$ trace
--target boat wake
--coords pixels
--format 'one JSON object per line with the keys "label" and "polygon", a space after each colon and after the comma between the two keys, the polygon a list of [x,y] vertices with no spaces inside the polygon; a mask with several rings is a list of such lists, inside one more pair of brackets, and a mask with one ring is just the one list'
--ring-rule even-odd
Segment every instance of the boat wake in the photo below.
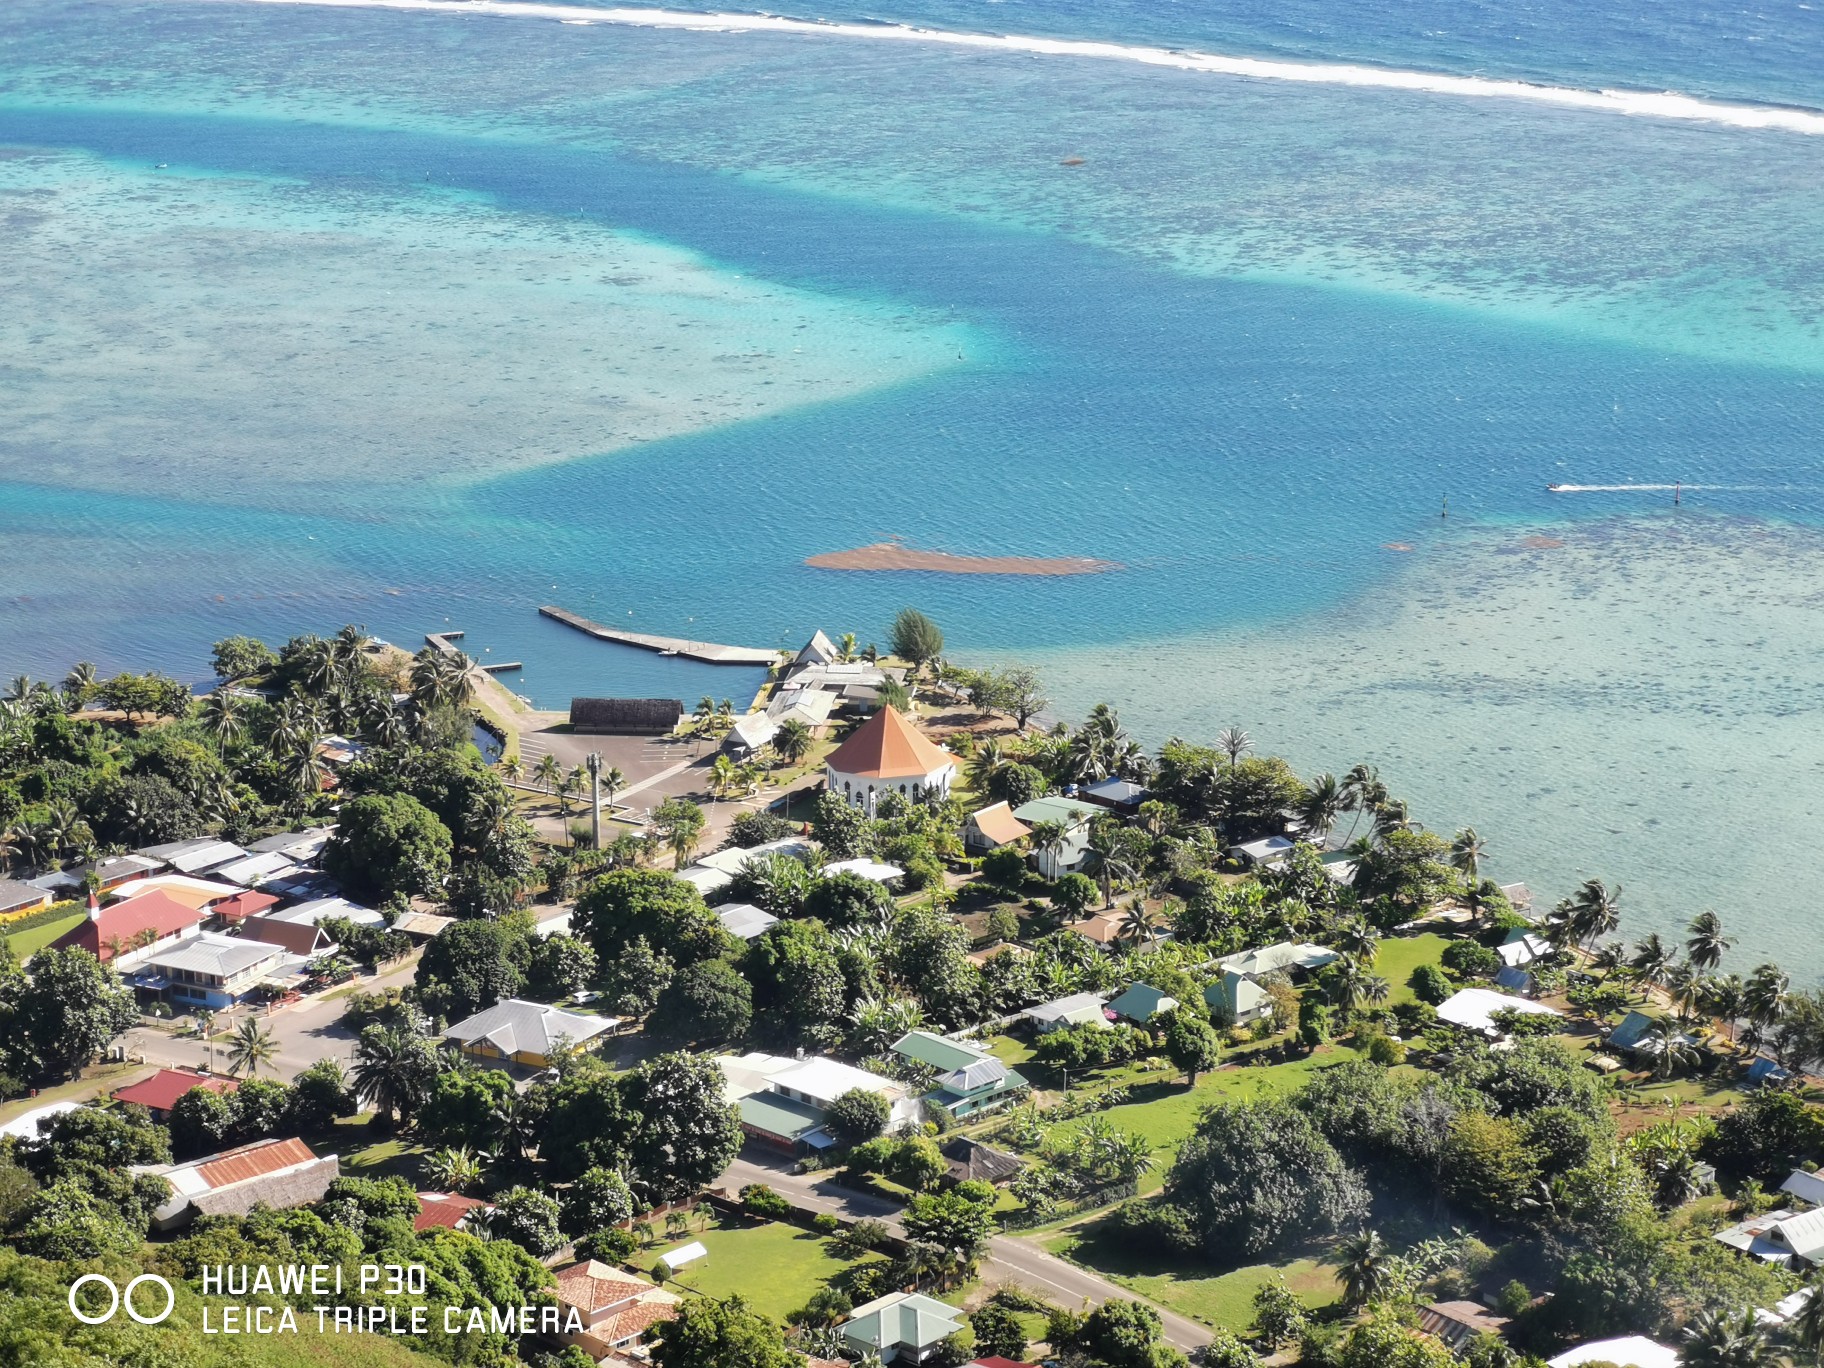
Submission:
{"label": "boat wake", "polygon": [[1764,485],[1730,486],[1666,483],[1645,483],[1641,484],[1553,484],[1547,486],[1548,492],[1561,493],[1656,491],[1668,491],[1763,492],[1774,487]]}
{"label": "boat wake", "polygon": [[721,12],[698,13],[630,7],[596,8],[528,0],[222,0],[226,3],[298,4],[326,7],[469,14],[712,32],[766,32],[818,37],[904,42],[1033,55],[1100,59],[1255,79],[1398,90],[1475,98],[1517,99],[1572,109],[1675,120],[1710,122],[1741,128],[1824,135],[1824,111],[1779,106],[1727,103],[1670,92],[1578,89],[1504,80],[1334,63],[1290,62],[1096,41],[960,32],[881,23],[825,22],[774,15]]}

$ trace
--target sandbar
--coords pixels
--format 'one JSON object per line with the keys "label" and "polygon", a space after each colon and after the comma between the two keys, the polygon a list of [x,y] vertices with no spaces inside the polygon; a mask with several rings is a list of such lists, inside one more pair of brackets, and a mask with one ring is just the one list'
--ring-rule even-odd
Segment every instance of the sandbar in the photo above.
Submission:
{"label": "sandbar", "polygon": [[967,556],[945,552],[915,549],[893,540],[847,550],[809,556],[804,563],[815,568],[854,571],[920,571],[957,574],[983,574],[1051,576],[1105,573],[1123,568],[1116,562],[1083,557]]}

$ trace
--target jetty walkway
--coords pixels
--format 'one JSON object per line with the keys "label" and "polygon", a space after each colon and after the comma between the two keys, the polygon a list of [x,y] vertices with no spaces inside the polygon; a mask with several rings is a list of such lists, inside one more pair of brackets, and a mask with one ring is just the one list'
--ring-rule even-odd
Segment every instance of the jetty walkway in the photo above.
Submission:
{"label": "jetty walkway", "polygon": [[555,606],[546,605],[537,609],[541,615],[602,640],[713,664],[757,666],[773,666],[780,658],[779,650],[751,648],[616,630]]}

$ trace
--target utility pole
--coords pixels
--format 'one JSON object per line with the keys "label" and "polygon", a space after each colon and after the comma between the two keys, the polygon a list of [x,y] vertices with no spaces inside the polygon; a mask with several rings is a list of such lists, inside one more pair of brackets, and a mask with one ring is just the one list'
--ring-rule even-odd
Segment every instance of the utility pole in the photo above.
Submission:
{"label": "utility pole", "polygon": [[587,755],[585,762],[590,777],[591,797],[591,820],[592,848],[599,851],[601,847],[601,806],[600,791],[601,755],[597,752],[592,752]]}

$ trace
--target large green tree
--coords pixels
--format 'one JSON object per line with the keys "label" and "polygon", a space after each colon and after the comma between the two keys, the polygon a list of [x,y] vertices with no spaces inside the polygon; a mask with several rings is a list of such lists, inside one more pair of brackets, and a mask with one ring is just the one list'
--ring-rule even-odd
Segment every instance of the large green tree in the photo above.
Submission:
{"label": "large green tree", "polygon": [[682,966],[732,953],[736,946],[694,887],[663,871],[619,870],[597,879],[578,899],[572,921],[573,933],[591,945],[601,965],[611,965],[623,949],[640,937],[675,965]]}
{"label": "large green tree", "polygon": [[353,897],[383,903],[397,896],[432,895],[439,891],[450,870],[453,842],[449,828],[417,799],[402,794],[362,796],[342,805],[336,829],[322,856],[324,869]]}
{"label": "large green tree", "polygon": [[680,1304],[675,1318],[660,1325],[652,1357],[659,1368],[796,1368],[803,1360],[786,1346],[782,1331],[775,1323],[751,1310],[739,1296],[726,1299],[694,1298]]}

